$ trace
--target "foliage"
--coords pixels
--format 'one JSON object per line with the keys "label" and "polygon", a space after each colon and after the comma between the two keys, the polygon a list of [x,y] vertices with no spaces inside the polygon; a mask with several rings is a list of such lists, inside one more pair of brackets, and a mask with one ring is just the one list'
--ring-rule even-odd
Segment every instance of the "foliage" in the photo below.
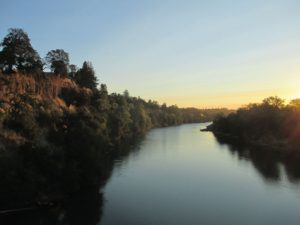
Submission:
{"label": "foliage", "polygon": [[8,114],[4,122],[4,126],[9,129],[20,132],[23,136],[25,136],[29,138],[33,138],[36,132],[37,128],[37,126],[33,109],[34,105],[27,103],[32,99],[26,98],[29,96],[20,96],[16,95],[13,101]]}
{"label": "foliage", "polygon": [[240,108],[236,113],[233,113],[226,117],[220,117],[214,120],[213,124],[208,128],[215,132],[220,133],[224,133],[233,135],[247,141],[266,144],[281,143],[285,143],[296,146],[296,145],[300,144],[299,135],[300,137],[300,108],[299,99],[292,100],[289,105],[284,105],[284,100],[276,97],[269,97],[265,99],[259,104],[250,104],[244,108]]}
{"label": "foliage", "polygon": [[70,64],[69,66],[70,70],[69,77],[74,80],[75,78],[75,76],[78,70],[77,66],[73,64]]}
{"label": "foliage", "polygon": [[47,53],[45,60],[48,65],[53,72],[57,75],[62,75],[60,76],[66,77],[68,74],[69,58],[69,54],[62,49],[55,49],[57,50],[52,50]]}
{"label": "foliage", "polygon": [[97,86],[97,77],[95,76],[95,72],[94,70],[91,62],[86,62],[86,60],[83,64],[82,68],[78,70],[76,75],[75,78],[76,82],[82,87],[90,88],[91,89],[95,89]]}
{"label": "foliage", "polygon": [[17,28],[12,28],[4,39],[1,43],[2,49],[0,53],[0,62],[4,67],[5,72],[12,72],[14,68],[20,71],[27,72],[40,71],[42,68],[42,63],[40,58],[38,54],[31,45],[30,40],[26,32],[21,29]]}
{"label": "foliage", "polygon": [[[130,96],[127,90],[122,94],[113,93],[109,94],[105,84],[101,84],[99,88],[92,64],[84,61],[82,68],[78,70],[75,65],[70,65],[70,78],[75,80],[78,85],[73,84],[70,80],[63,80],[68,83],[72,83],[72,87],[67,87],[59,89],[59,98],[66,106],[61,106],[56,103],[56,99],[48,99],[28,93],[10,93],[15,97],[5,104],[11,107],[6,111],[0,108],[0,207],[12,203],[22,202],[31,205],[36,202],[60,200],[70,195],[88,188],[98,188],[108,176],[114,157],[124,155],[127,148],[151,128],[178,125],[183,123],[202,122],[210,120],[219,113],[229,113],[226,109],[202,110],[191,108],[179,108],[175,105],[171,106]],[[38,55],[31,47],[28,36],[22,30],[14,29],[3,41],[2,60],[11,71],[14,66],[19,70],[26,68],[32,68],[39,59]],[[68,53],[61,49],[49,51],[46,57],[46,61],[54,73],[63,76],[67,76],[69,63]],[[37,86],[46,76],[35,76]],[[53,87],[49,85],[49,89]]]}

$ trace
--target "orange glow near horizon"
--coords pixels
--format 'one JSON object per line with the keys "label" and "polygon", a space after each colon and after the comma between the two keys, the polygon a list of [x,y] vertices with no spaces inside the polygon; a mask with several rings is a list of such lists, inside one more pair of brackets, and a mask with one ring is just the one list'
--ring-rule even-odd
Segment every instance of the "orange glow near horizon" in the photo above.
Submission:
{"label": "orange glow near horizon", "polygon": [[176,105],[179,107],[184,107],[207,108],[220,108],[237,109],[250,103],[260,103],[264,99],[271,96],[277,96],[285,100],[286,105],[293,99],[300,98],[300,91],[295,88],[288,88],[286,89],[282,89],[266,91],[253,92],[231,93],[220,95],[209,96],[187,95],[162,97],[158,96],[155,98],[160,104],[165,103],[168,105]]}

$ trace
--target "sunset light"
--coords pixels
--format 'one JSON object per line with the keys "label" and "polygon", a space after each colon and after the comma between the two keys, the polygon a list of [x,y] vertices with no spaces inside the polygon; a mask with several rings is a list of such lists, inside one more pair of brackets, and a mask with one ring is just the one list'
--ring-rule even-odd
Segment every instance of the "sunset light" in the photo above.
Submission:
{"label": "sunset light", "polygon": [[300,0],[83,0],[7,0],[1,2],[0,25],[0,225],[299,225],[300,213]]}

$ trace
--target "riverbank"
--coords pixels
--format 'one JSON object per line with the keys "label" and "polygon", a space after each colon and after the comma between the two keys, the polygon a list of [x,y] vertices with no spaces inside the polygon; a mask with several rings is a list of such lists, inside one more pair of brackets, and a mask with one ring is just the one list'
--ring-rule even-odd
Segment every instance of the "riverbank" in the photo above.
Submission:
{"label": "riverbank", "polygon": [[270,97],[263,100],[262,103],[250,104],[225,117],[220,117],[214,120],[212,124],[207,127],[204,131],[210,131],[219,136],[223,136],[229,139],[233,139],[244,143],[250,145],[264,148],[275,151],[280,151],[292,154],[300,154],[300,106],[299,101],[293,100],[288,104],[284,104],[284,100],[277,97]]}
{"label": "riverbank", "polygon": [[263,136],[258,138],[254,138],[248,137],[244,135],[240,135],[234,134],[218,131],[213,130],[211,126],[206,127],[200,130],[202,132],[212,132],[216,138],[221,139],[226,143],[226,142],[230,144],[237,144],[243,146],[256,147],[262,150],[273,151],[290,154],[293,154],[300,155],[300,146],[295,144],[290,143],[286,140],[280,140],[275,138],[271,136]]}

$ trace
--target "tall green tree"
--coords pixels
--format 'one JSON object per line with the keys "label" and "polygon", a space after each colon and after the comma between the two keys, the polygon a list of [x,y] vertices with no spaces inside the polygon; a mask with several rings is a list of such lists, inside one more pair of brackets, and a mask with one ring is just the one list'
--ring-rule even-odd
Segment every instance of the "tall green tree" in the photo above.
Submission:
{"label": "tall green tree", "polygon": [[82,87],[91,88],[89,89],[94,89],[96,88],[98,83],[97,81],[97,77],[95,76],[95,72],[93,68],[92,63],[90,62],[85,61],[83,64],[82,68],[78,71],[76,78],[77,83]]}
{"label": "tall green tree", "polygon": [[34,70],[42,70],[42,62],[39,55],[33,48],[31,44],[29,39],[28,34],[19,28],[11,28],[6,36],[1,43],[2,49],[0,53],[0,63],[3,64],[4,70],[8,72],[12,72],[14,68],[20,71],[28,72]]}
{"label": "tall green tree", "polygon": [[99,98],[97,100],[97,108],[101,113],[108,112],[108,110],[109,110],[111,106],[109,101],[107,87],[105,84],[101,84],[100,87],[99,94]]}
{"label": "tall green tree", "polygon": [[131,109],[131,117],[135,119],[132,120],[132,128],[134,133],[140,134],[144,133],[149,129],[151,128],[151,120],[149,116],[149,115],[145,109],[144,105],[140,102],[137,102]]}
{"label": "tall green tree", "polygon": [[52,72],[53,72],[57,75],[62,75],[60,76],[65,77],[68,75],[69,59],[69,54],[62,49],[55,49],[57,50],[52,50],[47,53],[45,60]]}

